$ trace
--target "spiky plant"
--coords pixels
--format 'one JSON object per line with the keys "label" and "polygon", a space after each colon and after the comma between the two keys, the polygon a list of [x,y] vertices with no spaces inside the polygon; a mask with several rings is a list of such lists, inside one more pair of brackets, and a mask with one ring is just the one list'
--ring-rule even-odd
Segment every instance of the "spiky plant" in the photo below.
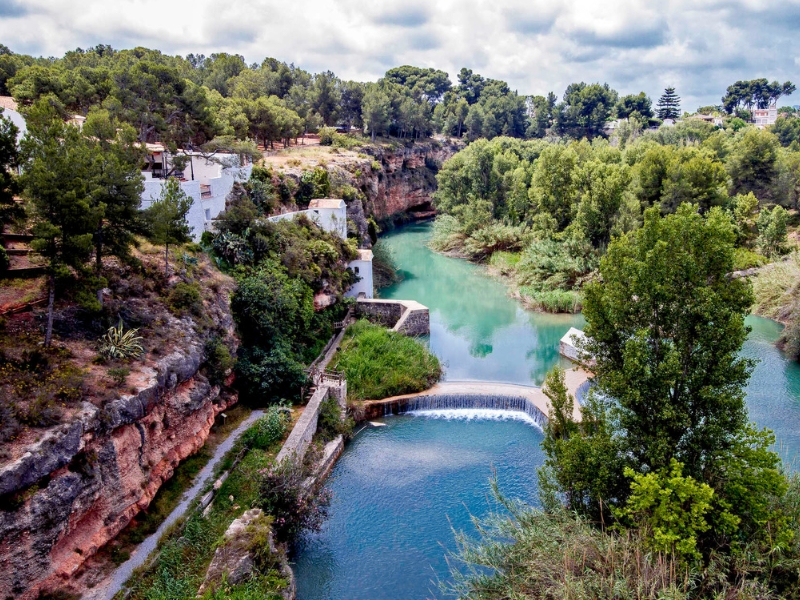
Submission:
{"label": "spiky plant", "polygon": [[141,343],[143,338],[137,335],[139,329],[124,330],[122,321],[120,318],[119,325],[110,327],[107,332],[99,341],[99,353],[102,357],[110,360],[119,359],[126,359],[137,358],[144,353],[144,349]]}

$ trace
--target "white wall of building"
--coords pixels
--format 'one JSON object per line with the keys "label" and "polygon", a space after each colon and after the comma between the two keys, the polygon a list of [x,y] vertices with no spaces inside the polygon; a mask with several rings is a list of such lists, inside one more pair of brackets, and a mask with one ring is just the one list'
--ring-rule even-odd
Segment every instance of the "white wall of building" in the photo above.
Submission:
{"label": "white wall of building", "polygon": [[24,119],[20,113],[15,110],[9,109],[7,108],[3,110],[2,116],[10,119],[13,124],[18,128],[17,141],[19,144],[20,139],[24,136],[27,130],[26,124]]}
{"label": "white wall of building", "polygon": [[[193,156],[191,167],[187,166],[183,174],[190,177],[194,169],[194,180],[181,181],[181,188],[193,201],[186,219],[192,229],[191,235],[195,242],[199,240],[203,232],[211,229],[211,223],[225,208],[226,199],[236,181],[246,181],[250,176],[252,165],[223,168],[220,164],[209,161],[201,157]],[[142,195],[142,208],[147,208],[159,198],[166,180],[161,178],[153,179],[150,172],[143,172],[145,189]]]}
{"label": "white wall of building", "polygon": [[373,275],[372,260],[373,256],[371,250],[359,250],[359,259],[349,262],[348,267],[352,269],[356,275],[362,278],[357,282],[346,292],[345,296],[358,298],[363,292],[365,298],[370,299],[374,298],[373,285]]}

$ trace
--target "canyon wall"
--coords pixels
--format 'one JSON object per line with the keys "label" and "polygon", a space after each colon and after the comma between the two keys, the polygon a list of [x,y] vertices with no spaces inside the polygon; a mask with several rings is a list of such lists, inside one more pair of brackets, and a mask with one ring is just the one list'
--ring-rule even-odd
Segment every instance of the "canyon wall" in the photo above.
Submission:
{"label": "canyon wall", "polygon": [[[77,573],[84,562],[121,531],[139,511],[147,507],[158,490],[181,461],[202,447],[218,413],[237,400],[235,395],[210,384],[200,371],[204,356],[205,340],[190,318],[170,318],[164,325],[182,340],[179,347],[163,349],[159,360],[147,360],[133,368],[129,381],[135,384],[136,393],[121,396],[100,407],[85,401],[71,420],[46,432],[0,468],[0,588],[0,598],[35,599],[41,591],[58,589]],[[227,333],[228,347],[235,347],[228,295],[222,292],[209,314]]]}
{"label": "canyon wall", "polygon": [[408,146],[401,145],[395,148],[381,146],[365,148],[365,152],[381,165],[381,170],[366,172],[357,182],[367,198],[367,209],[378,221],[416,208],[427,207],[431,201],[431,195],[436,189],[436,174],[443,163],[464,147],[462,142],[429,140]]}

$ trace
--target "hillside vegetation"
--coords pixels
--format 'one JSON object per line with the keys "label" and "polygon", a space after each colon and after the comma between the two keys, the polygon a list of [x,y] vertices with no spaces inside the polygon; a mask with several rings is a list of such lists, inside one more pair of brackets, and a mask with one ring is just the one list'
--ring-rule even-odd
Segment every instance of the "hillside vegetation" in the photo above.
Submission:
{"label": "hillside vegetation", "polygon": [[663,215],[672,214],[683,203],[692,203],[703,215],[717,209],[727,216],[736,228],[735,270],[761,265],[788,252],[787,229],[797,216],[800,152],[784,147],[773,133],[753,128],[723,130],[701,121],[687,121],[670,128],[641,134],[633,140],[523,141],[507,138],[477,141],[445,163],[437,177],[439,184],[434,203],[441,214],[436,221],[430,246],[439,251],[452,252],[489,265],[492,270],[508,278],[523,301],[536,308],[559,312],[581,310],[581,288],[594,278],[599,261],[613,238],[641,227],[643,211],[655,205]]}

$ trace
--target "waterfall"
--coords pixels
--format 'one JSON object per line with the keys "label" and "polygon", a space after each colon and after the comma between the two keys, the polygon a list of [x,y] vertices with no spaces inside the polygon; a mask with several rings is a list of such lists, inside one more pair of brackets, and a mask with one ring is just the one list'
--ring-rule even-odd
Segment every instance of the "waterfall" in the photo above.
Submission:
{"label": "waterfall", "polygon": [[529,400],[523,397],[491,395],[453,394],[438,394],[410,398],[401,405],[391,406],[387,404],[384,411],[390,415],[395,407],[399,414],[426,411],[477,409],[521,412],[528,416],[537,426],[543,429],[547,422],[547,416]]}

